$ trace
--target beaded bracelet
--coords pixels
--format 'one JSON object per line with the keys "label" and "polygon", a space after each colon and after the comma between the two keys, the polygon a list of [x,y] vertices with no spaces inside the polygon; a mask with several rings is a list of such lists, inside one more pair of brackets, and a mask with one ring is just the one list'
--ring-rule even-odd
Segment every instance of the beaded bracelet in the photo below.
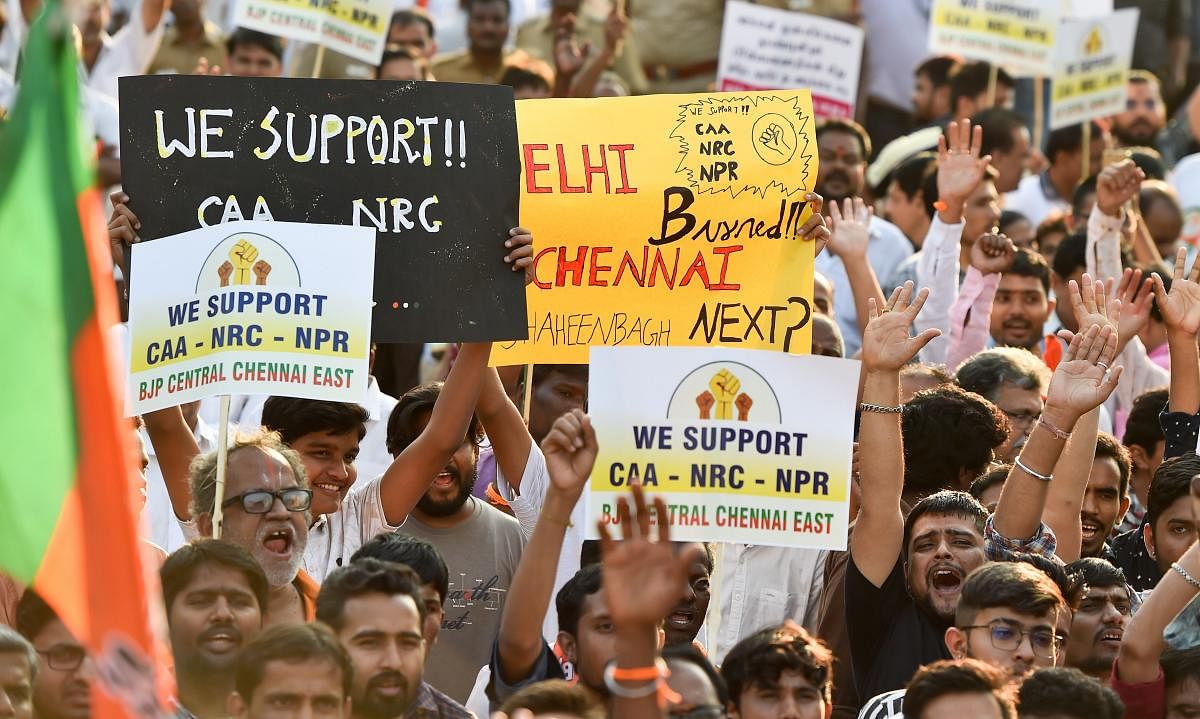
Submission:
{"label": "beaded bracelet", "polygon": [[1186,581],[1196,589],[1200,589],[1200,580],[1198,580],[1193,576],[1178,563],[1176,562],[1171,564],[1171,569],[1177,573]]}

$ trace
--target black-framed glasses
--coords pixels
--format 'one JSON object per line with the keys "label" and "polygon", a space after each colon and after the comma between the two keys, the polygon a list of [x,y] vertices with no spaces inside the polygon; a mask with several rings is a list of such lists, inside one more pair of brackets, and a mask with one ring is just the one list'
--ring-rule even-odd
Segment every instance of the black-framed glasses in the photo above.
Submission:
{"label": "black-framed glasses", "polygon": [[289,512],[306,512],[311,506],[312,494],[311,490],[293,487],[272,492],[267,490],[251,490],[227,499],[222,502],[222,508],[227,508],[240,502],[243,511],[249,514],[265,514],[270,511],[277,498]]}
{"label": "black-framed glasses", "polygon": [[1011,423],[1023,427],[1030,427],[1041,417],[1041,412],[1036,413],[1027,411],[1015,412],[1000,408],[1002,413],[1007,416]]}
{"label": "black-framed glasses", "polygon": [[78,669],[87,655],[85,649],[78,645],[56,645],[45,651],[38,650],[38,654],[44,657],[50,669],[60,671],[73,671]]}
{"label": "black-framed glasses", "polygon": [[1065,638],[1059,637],[1053,630],[1045,629],[1039,629],[1027,630],[1019,626],[1003,620],[996,620],[986,625],[976,625],[959,627],[964,630],[983,629],[988,629],[992,646],[996,649],[1004,651],[1015,651],[1027,635],[1030,640],[1031,648],[1035,654],[1042,658],[1054,658],[1055,650],[1061,649],[1065,642]]}

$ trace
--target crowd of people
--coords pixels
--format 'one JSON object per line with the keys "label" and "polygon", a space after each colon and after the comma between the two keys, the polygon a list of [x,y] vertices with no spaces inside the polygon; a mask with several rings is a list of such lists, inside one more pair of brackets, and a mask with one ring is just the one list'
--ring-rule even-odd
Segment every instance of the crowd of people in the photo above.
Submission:
{"label": "crowd of people", "polygon": [[[487,717],[770,719],[1000,718],[1171,719],[1200,716],[1200,373],[1200,266],[1171,171],[1200,147],[1200,3],[1180,0],[1115,1],[1142,8],[1124,112],[1053,132],[1034,125],[1030,82],[985,64],[926,52],[930,2],[887,0],[760,1],[863,25],[867,32],[858,117],[816,123],[815,213],[798,240],[816,245],[811,353],[861,360],[847,551],[671,541],[665,502],[633,486],[599,541],[585,541],[583,495],[599,449],[589,416],[587,365],[489,368],[490,343],[372,346],[369,397],[362,405],[274,396],[234,396],[224,495],[216,496],[218,413],[209,399],[136,417],[142,471],[132,481],[141,510],[144,561],[158,568],[177,695],[176,717],[330,717],[364,719]],[[108,229],[116,267],[141,226],[120,186],[116,77],[157,72],[508,84],[518,99],[706,91],[714,82],[724,0],[448,0],[395,11],[378,66],[227,23],[231,8],[206,9],[205,0],[146,0],[117,14],[108,0],[84,0],[75,7],[84,96],[100,148],[97,185],[113,189]],[[95,663],[43,596],[0,577],[0,717],[89,719]],[[9,0],[0,10],[0,109],[18,92],[20,47],[40,0]],[[538,227],[499,237],[512,270],[530,272]]]}

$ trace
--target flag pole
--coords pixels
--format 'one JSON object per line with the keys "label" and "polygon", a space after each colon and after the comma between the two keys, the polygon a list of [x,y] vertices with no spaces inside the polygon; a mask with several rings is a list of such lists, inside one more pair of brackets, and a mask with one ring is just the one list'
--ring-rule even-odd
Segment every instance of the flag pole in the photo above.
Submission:
{"label": "flag pole", "polygon": [[988,107],[995,107],[996,101],[996,94],[999,68],[997,64],[991,62],[989,72],[987,90],[987,99]]}
{"label": "flag pole", "polygon": [[1040,151],[1042,146],[1044,117],[1044,78],[1039,76],[1034,79],[1034,110],[1033,143],[1034,147]]}
{"label": "flag pole", "polygon": [[230,395],[222,395],[220,398],[219,429],[217,453],[217,466],[216,483],[212,518],[214,539],[220,539],[222,526],[223,514],[222,506],[226,480],[226,472],[228,449],[228,429],[230,409]]}
{"label": "flag pole", "polygon": [[1081,134],[1082,142],[1081,146],[1082,158],[1081,157],[1082,168],[1080,180],[1081,183],[1090,177],[1090,128],[1091,122],[1089,120],[1081,123]]}
{"label": "flag pole", "polygon": [[522,409],[522,416],[527,426],[528,425],[530,416],[534,363],[528,363],[525,368],[525,374],[523,390]]}

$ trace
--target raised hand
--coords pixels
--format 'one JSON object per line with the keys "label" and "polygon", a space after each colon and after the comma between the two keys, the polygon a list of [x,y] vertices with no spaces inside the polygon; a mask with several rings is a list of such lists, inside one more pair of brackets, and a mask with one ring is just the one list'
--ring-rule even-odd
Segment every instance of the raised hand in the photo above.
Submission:
{"label": "raised hand", "polygon": [[1113,367],[1112,363],[1117,353],[1117,338],[1115,328],[1109,324],[1102,326],[1093,324],[1072,337],[1062,360],[1054,372],[1047,393],[1046,408],[1071,415],[1073,419],[1069,424],[1104,402],[1116,387],[1122,370],[1120,366]]}
{"label": "raised hand", "polygon": [[1078,331],[1082,332],[1092,325],[1103,327],[1107,326],[1117,330],[1121,312],[1121,304],[1119,299],[1112,295],[1111,279],[1108,284],[1098,281],[1093,282],[1091,276],[1085,273],[1080,284],[1071,279],[1068,285],[1071,303],[1077,322]]}
{"label": "raised hand", "polygon": [[591,474],[598,451],[596,436],[589,417],[577,408],[560,416],[555,422],[541,445],[545,458],[552,488],[578,496],[582,491]]}
{"label": "raised hand", "polygon": [[574,15],[568,14],[561,19],[555,28],[553,52],[556,72],[562,76],[571,77],[578,73],[586,62],[590,53],[590,45],[586,43],[580,47],[575,38],[575,32],[576,20]]}
{"label": "raised hand", "polygon": [[[1119,162],[1106,166],[1098,175],[1096,189],[1096,204],[1102,212],[1111,216],[1119,216],[1121,207],[1139,191],[1141,183],[1145,178],[1144,172],[1130,159],[1124,159]],[[1087,218],[1077,218],[1085,222]]]}
{"label": "raised hand", "polygon": [[949,204],[961,206],[982,180],[991,156],[980,156],[982,144],[982,126],[972,128],[969,121],[952,122],[948,125],[946,134],[938,138],[937,185],[940,200]]}
{"label": "raised hand", "polygon": [[615,55],[620,53],[622,43],[626,35],[629,25],[629,19],[621,8],[619,3],[614,3],[614,7],[605,20],[604,29],[606,49],[609,53]]}
{"label": "raised hand", "polygon": [[1200,262],[1194,262],[1190,273],[1185,273],[1187,249],[1180,247],[1176,255],[1171,290],[1167,292],[1161,278],[1156,272],[1153,276],[1156,302],[1168,330],[1194,336],[1200,331]]}
{"label": "raised hand", "polygon": [[1011,267],[1015,254],[1015,247],[1011,240],[1006,235],[991,233],[985,233],[978,238],[972,246],[970,252],[970,264],[983,275],[1004,273]]}
{"label": "raised hand", "polygon": [[873,211],[860,197],[845,198],[840,209],[837,202],[831,203],[829,219],[832,227],[827,247],[830,253],[843,259],[856,257],[861,259],[866,257],[869,241],[869,226]]}
{"label": "raised hand", "polygon": [[534,280],[533,236],[529,229],[518,227],[510,229],[508,238],[505,242],[505,247],[511,251],[505,256],[505,262],[512,265],[512,271],[523,271],[525,275],[525,283],[528,287]]}
{"label": "raised hand", "polygon": [[1143,277],[1142,270],[1126,268],[1117,287],[1116,296],[1121,302],[1120,316],[1118,324],[1118,355],[1123,350],[1124,346],[1144,329],[1149,319],[1154,286],[1152,277]]}
{"label": "raised hand", "polygon": [[678,602],[685,589],[689,566],[702,557],[703,549],[694,544],[689,551],[677,552],[671,542],[668,510],[661,497],[654,497],[653,506],[657,524],[658,542],[651,539],[651,516],[640,486],[635,484],[631,489],[637,517],[631,516],[629,503],[624,496],[617,499],[617,515],[622,541],[614,541],[604,521],[598,522],[602,554],[602,583],[605,600],[613,623],[619,627],[652,627],[660,623]]}
{"label": "raised hand", "polygon": [[940,334],[940,330],[932,328],[924,331],[915,337],[910,337],[910,330],[915,319],[930,293],[927,288],[921,290],[912,302],[913,284],[910,280],[905,285],[894,290],[885,308],[880,313],[873,298],[868,299],[870,318],[864,332],[861,355],[863,364],[868,372],[896,372],[909,361],[930,341]]}

